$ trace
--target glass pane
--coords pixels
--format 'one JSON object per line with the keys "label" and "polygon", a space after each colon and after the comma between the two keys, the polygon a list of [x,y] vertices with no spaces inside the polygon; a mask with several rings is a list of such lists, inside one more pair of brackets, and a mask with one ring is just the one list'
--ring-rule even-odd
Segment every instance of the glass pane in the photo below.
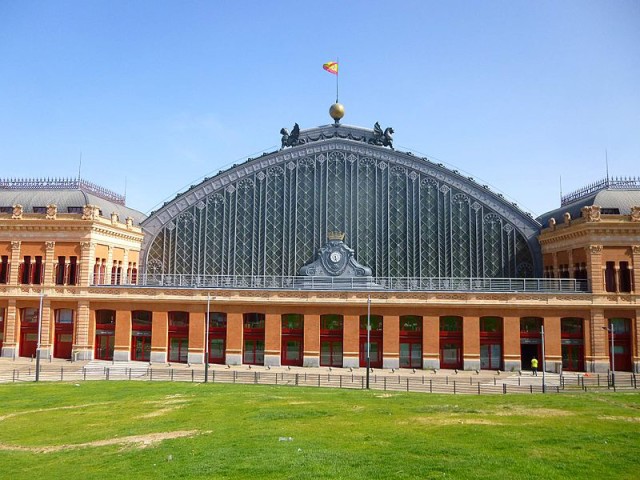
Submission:
{"label": "glass pane", "polygon": [[458,317],[442,317],[440,320],[440,331],[453,332],[462,332],[462,318]]}
{"label": "glass pane", "polygon": [[331,357],[331,346],[330,342],[322,342],[321,345],[321,356],[320,361],[322,365],[330,365]]}
{"label": "glass pane", "polygon": [[481,369],[486,369],[490,368],[490,361],[489,354],[490,356],[489,349],[489,345],[482,345],[480,346],[481,364]]}
{"label": "glass pane", "polygon": [[220,357],[224,356],[224,339],[211,339],[210,342],[210,356],[215,357]]}
{"label": "glass pane", "polygon": [[499,344],[492,344],[491,347],[491,361],[490,368],[493,369],[499,369],[501,365],[501,345]]}
{"label": "glass pane", "polygon": [[342,342],[333,342],[332,345],[332,365],[335,366],[342,366],[342,354],[343,350],[342,346]]}
{"label": "glass pane", "polygon": [[412,344],[411,347],[411,366],[412,366],[416,367],[421,365],[420,364],[422,359],[422,348],[421,344]]}
{"label": "glass pane", "polygon": [[297,341],[288,341],[286,344],[286,360],[299,360],[300,358],[301,342]]}
{"label": "glass pane", "polygon": [[69,309],[59,309],[61,310],[57,310],[57,323],[60,323],[69,324],[73,322],[73,310]]}
{"label": "glass pane", "polygon": [[458,356],[459,348],[457,344],[444,344],[442,347],[442,353],[443,359],[442,357],[443,363],[451,364],[458,362]]}
{"label": "glass pane", "polygon": [[399,359],[400,367],[405,367],[405,368],[410,366],[410,344],[406,343],[401,343],[400,346],[400,357]]}
{"label": "glass pane", "polygon": [[255,363],[260,365],[264,364],[264,348],[265,346],[264,341],[256,341],[256,346]]}

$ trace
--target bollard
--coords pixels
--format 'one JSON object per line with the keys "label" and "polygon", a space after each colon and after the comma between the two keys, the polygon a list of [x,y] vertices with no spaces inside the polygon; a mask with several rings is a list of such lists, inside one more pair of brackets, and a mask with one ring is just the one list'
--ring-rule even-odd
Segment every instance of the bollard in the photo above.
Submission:
{"label": "bollard", "polygon": [[387,378],[385,375],[384,380],[384,389],[386,392],[387,386]]}
{"label": "bollard", "polygon": [[194,370],[191,370],[191,380],[193,384],[194,381]]}
{"label": "bollard", "polygon": [[[129,370],[128,375],[128,379],[131,380],[131,374],[132,368],[127,369]],[[126,372],[126,369],[125,370]]]}
{"label": "bollard", "polygon": [[[299,375],[297,372],[295,375],[295,385],[298,386],[299,384]],[[306,373],[305,375],[305,381],[306,379]]]}
{"label": "bollard", "polygon": [[433,393],[432,386],[432,379],[429,380],[430,389],[430,393]]}
{"label": "bollard", "polygon": [[408,393],[410,391],[409,386],[409,378],[407,378],[406,381],[406,387]]}
{"label": "bollard", "polygon": [[453,384],[453,393],[456,394],[456,382],[454,379]]}
{"label": "bollard", "polygon": [[503,383],[503,394],[506,394],[507,392],[507,384],[505,383]]}
{"label": "bollard", "polygon": [[[342,388],[342,375],[340,375],[340,376],[339,379],[340,377],[339,387]],[[352,376],[352,384],[353,382],[353,374]]]}
{"label": "bollard", "polygon": [[109,378],[109,370],[110,369],[106,368],[106,379],[108,382]]}
{"label": "bollard", "polygon": [[479,381],[477,385],[478,395],[482,394],[481,393],[481,387]]}
{"label": "bollard", "polygon": [[60,376],[60,380],[63,381],[63,367],[61,367]]}

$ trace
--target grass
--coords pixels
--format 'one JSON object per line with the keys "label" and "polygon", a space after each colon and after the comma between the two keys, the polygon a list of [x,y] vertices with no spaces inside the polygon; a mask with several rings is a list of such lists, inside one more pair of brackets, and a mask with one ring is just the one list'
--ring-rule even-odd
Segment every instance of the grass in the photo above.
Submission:
{"label": "grass", "polygon": [[[636,393],[560,395],[457,396],[240,385],[133,382],[89,382],[78,384],[68,383],[0,385],[0,478],[22,479],[44,478],[63,479],[122,478],[308,479],[469,478],[549,479],[558,478],[638,478],[640,451],[640,395]],[[181,432],[182,437],[159,440],[172,432]]]}

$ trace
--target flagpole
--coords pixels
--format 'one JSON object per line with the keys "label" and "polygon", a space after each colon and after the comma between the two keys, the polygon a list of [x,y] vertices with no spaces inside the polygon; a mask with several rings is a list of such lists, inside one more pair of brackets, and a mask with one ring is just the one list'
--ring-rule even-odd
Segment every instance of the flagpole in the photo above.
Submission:
{"label": "flagpole", "polygon": [[339,57],[337,57],[336,62],[337,66],[336,75],[336,103],[339,103]]}

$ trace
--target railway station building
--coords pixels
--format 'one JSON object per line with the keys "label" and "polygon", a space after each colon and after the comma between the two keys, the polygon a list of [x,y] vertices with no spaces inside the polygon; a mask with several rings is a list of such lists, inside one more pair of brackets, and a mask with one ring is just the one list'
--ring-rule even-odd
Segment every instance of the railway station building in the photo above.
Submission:
{"label": "railway station building", "polygon": [[370,361],[373,368],[521,370],[544,351],[547,371],[607,372],[614,358],[616,370],[640,372],[640,178],[603,179],[564,197],[559,208],[536,218],[472,178],[411,153],[393,149],[391,129],[344,126],[334,114],[334,123],[306,130],[282,131],[282,148],[242,162],[188,189],[147,216],[127,206],[122,196],[82,179],[0,179],[0,350],[3,357],[32,357],[40,344],[41,355],[76,360],[165,362],[352,367],[366,366],[367,327],[370,323]]}

